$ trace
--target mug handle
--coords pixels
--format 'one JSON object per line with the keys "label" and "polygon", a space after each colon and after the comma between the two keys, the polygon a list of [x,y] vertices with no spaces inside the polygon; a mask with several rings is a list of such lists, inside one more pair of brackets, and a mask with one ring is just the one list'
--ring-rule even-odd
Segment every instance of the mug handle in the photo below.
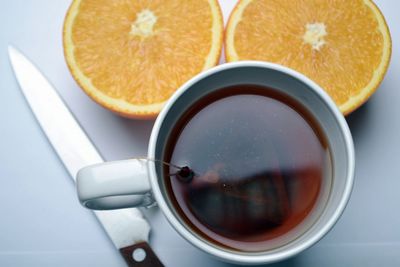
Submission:
{"label": "mug handle", "polygon": [[130,159],[125,160],[102,163],[88,166],[81,169],[77,174],[77,184],[78,198],[82,205],[90,209],[99,210],[105,210],[127,208],[152,205],[154,201],[151,194],[151,188],[149,182],[149,176],[147,166],[147,160],[143,159]]}

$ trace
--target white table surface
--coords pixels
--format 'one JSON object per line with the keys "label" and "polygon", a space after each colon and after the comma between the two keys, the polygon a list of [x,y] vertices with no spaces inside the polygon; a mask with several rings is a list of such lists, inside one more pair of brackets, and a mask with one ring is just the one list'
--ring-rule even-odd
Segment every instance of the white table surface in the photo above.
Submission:
{"label": "white table surface", "polygon": [[[35,62],[59,91],[82,125],[107,160],[113,160],[145,155],[149,136],[154,121],[139,121],[123,119],[103,109],[89,99],[79,88],[71,76],[64,61],[61,38],[62,23],[70,0],[16,0],[10,1],[0,0],[0,213],[0,266],[125,266],[123,261],[101,229],[91,212],[81,207],[78,203],[73,183],[36,122],[19,89],[11,69],[6,47],[10,43],[19,48]],[[400,266],[400,138],[400,43],[400,2],[396,0],[378,0],[377,3],[385,15],[391,30],[393,41],[392,61],[386,77],[377,93],[360,109],[347,118],[354,138],[356,150],[356,179],[352,196],[348,206],[343,215],[332,231],[313,247],[296,257],[273,266]],[[145,212],[153,228],[150,243],[167,267],[232,266],[216,260],[194,248],[179,236],[168,224],[159,210],[156,208]],[[236,0],[220,0],[224,13],[225,21]]]}

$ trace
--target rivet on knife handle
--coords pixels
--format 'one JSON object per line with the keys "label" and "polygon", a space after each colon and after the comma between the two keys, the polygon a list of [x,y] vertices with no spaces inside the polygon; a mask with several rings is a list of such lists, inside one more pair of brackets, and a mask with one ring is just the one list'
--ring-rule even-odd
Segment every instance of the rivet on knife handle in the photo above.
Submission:
{"label": "rivet on knife handle", "polygon": [[128,265],[128,266],[133,267],[164,267],[164,266],[147,243],[146,242],[142,242],[140,243],[126,247],[120,249],[120,252],[123,257]]}

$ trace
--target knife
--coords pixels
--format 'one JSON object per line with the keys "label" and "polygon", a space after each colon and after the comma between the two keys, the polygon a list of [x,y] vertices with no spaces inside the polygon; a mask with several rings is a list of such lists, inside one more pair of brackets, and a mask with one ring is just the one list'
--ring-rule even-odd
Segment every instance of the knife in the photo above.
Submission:
{"label": "knife", "polygon": [[[104,161],[100,154],[82,129],[57,92],[37,68],[22,53],[12,46],[8,46],[8,50],[10,59],[16,78],[25,97],[31,109],[42,129],[69,173],[71,178],[75,181],[78,170],[87,165],[99,163]],[[150,226],[138,208],[108,211],[93,211],[96,217],[113,243],[125,260],[128,266],[137,267],[159,267],[163,265],[148,244],[148,239],[150,231]]]}

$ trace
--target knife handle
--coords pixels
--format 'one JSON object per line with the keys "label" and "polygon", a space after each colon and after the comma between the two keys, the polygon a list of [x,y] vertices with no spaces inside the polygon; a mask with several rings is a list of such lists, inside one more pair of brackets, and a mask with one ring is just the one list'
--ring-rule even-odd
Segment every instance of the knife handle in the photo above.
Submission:
{"label": "knife handle", "polygon": [[146,242],[142,242],[131,246],[126,247],[119,249],[120,252],[129,267],[164,267],[164,266],[147,243]]}

